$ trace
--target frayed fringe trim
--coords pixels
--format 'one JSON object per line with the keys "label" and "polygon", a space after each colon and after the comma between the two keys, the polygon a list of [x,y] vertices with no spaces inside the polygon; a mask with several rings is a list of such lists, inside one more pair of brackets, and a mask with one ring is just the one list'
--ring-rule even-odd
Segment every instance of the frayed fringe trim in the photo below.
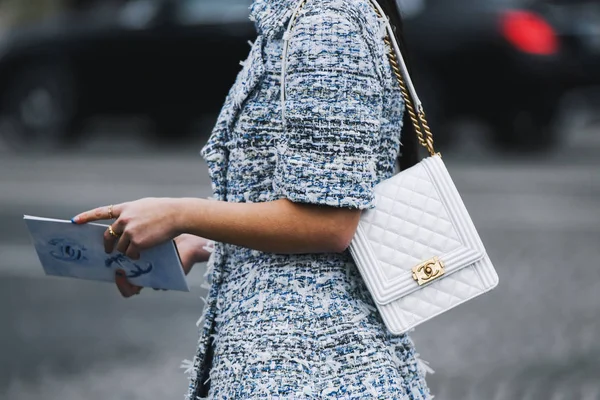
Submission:
{"label": "frayed fringe trim", "polygon": [[188,374],[187,375],[191,374],[194,370],[194,362],[191,360],[185,359],[181,361],[180,369],[185,369],[184,374]]}
{"label": "frayed fringe trim", "polygon": [[209,240],[205,246],[203,246],[203,249],[212,254],[214,252],[215,248],[215,243],[213,240]]}
{"label": "frayed fringe trim", "polygon": [[431,374],[435,374],[435,371],[429,366],[429,362],[424,360],[420,358],[420,354],[419,353],[415,353],[415,357],[417,364],[417,366],[424,377],[426,377],[427,373]]}

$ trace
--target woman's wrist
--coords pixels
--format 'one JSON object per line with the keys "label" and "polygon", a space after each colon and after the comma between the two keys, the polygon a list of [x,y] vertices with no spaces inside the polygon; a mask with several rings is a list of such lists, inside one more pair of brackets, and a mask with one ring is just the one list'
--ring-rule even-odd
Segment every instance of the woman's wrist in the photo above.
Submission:
{"label": "woman's wrist", "polygon": [[174,198],[172,208],[173,212],[172,216],[173,226],[173,230],[176,235],[190,234],[194,235],[196,230],[192,221],[197,218],[198,211],[203,205],[203,199],[195,198]]}

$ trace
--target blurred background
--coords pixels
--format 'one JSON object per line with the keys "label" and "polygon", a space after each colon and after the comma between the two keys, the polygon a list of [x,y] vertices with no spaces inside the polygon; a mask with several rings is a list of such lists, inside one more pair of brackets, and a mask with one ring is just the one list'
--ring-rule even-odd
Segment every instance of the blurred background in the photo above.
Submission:
{"label": "blurred background", "polygon": [[[191,294],[145,291],[135,299],[123,300],[112,285],[44,276],[22,221],[23,213],[65,219],[89,208],[147,196],[209,196],[211,192],[206,166],[197,153],[207,138],[226,93],[247,54],[256,31],[248,18],[248,0],[0,0],[0,321],[0,399],[114,399],[183,398],[188,380],[178,365],[194,356],[197,335],[195,323],[201,312],[203,264],[190,273]],[[428,377],[433,392],[440,400],[541,400],[600,399],[600,177],[600,0],[399,0],[405,15],[406,33],[415,80],[439,146],[501,278],[498,289],[420,327],[412,334],[420,354],[437,373]]]}

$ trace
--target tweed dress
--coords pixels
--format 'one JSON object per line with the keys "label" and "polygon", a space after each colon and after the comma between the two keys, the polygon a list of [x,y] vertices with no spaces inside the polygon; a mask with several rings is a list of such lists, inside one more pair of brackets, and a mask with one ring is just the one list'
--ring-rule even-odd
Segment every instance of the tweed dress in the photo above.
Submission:
{"label": "tweed dress", "polygon": [[[215,200],[231,202],[266,202],[286,198],[293,202],[359,209],[373,208],[373,185],[392,175],[400,148],[400,133],[404,105],[387,59],[383,25],[367,0],[308,0],[297,18],[289,46],[286,73],[285,128],[281,114],[280,95],[283,35],[298,0],[255,0],[249,12],[258,34],[219,115],[216,125],[201,154],[208,164]],[[431,399],[424,377],[426,366],[418,359],[412,341],[407,335],[393,336],[388,333],[348,251],[322,254],[272,254],[224,243],[214,243],[206,274],[210,289],[199,324],[200,332],[197,355],[189,364],[190,384],[186,399],[408,399]]]}

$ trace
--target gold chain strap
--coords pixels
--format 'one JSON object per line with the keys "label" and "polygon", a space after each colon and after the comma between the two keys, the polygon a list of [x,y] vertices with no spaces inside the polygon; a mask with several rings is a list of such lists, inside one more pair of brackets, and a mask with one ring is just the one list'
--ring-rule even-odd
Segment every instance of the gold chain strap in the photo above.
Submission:
{"label": "gold chain strap", "polygon": [[[389,49],[389,57],[391,66],[399,84],[403,98],[404,98],[406,107],[413,125],[420,144],[427,149],[431,156],[435,155],[433,136],[428,124],[425,113],[422,106],[417,110],[415,110],[414,104],[408,91],[405,82],[398,64],[398,61],[388,32],[383,40]],[[297,15],[304,6],[307,0],[302,0],[298,5],[293,15],[287,32],[291,32],[294,23]],[[384,18],[376,7],[372,5],[374,10],[379,18]]]}
{"label": "gold chain strap", "polygon": [[[408,112],[420,144],[427,149],[431,156],[435,155],[433,136],[428,124],[424,110],[422,108],[416,111],[412,100],[406,87],[405,81],[398,65],[398,61],[388,33],[384,40],[389,49],[389,57],[391,66],[399,84],[406,106]],[[380,18],[384,18],[376,7],[374,7],[375,12]],[[425,131],[425,135],[423,134],[423,130]]]}

